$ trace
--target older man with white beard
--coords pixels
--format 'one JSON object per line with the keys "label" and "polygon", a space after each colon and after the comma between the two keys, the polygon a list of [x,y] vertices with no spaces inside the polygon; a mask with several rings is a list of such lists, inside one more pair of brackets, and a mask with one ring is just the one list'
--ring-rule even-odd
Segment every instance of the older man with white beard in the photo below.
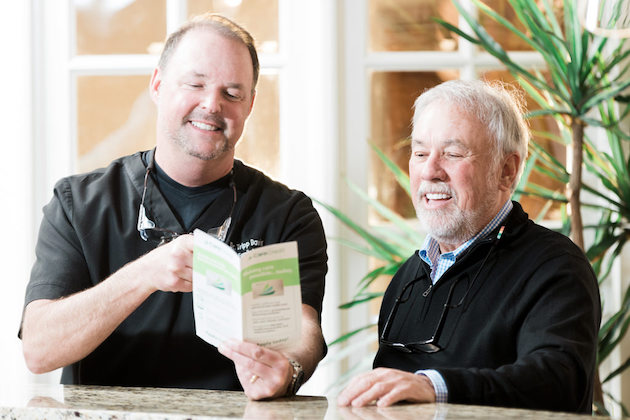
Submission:
{"label": "older man with white beard", "polygon": [[450,81],[428,90],[415,101],[409,170],[417,217],[428,234],[423,247],[408,259],[394,276],[384,296],[379,319],[379,348],[374,361],[374,370],[355,377],[338,398],[338,405],[361,406],[375,402],[379,407],[401,402],[441,402],[504,406],[590,413],[596,362],[597,336],[601,315],[597,282],[591,266],[582,251],[567,238],[532,222],[519,204],[509,199],[519,179],[527,151],[528,133],[518,101],[501,86],[478,81]]}

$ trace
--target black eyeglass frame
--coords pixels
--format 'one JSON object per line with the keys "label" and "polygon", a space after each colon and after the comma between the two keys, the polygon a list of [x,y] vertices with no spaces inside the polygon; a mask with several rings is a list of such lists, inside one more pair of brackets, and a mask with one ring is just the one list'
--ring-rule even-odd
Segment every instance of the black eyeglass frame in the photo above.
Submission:
{"label": "black eyeglass frame", "polygon": [[[186,234],[174,231],[169,229],[157,227],[155,223],[146,215],[145,200],[148,184],[148,177],[153,165],[153,162],[147,166],[144,178],[143,189],[138,215],[137,229],[141,238],[145,241],[149,241],[150,237],[150,232],[157,232],[157,238],[150,238],[158,242],[159,246],[172,241],[179,236]],[[230,211],[228,216],[220,226],[210,229],[206,232],[216,237],[224,243],[227,239],[227,234],[230,227],[233,214],[237,200],[237,193],[232,170],[230,173],[230,186],[233,192],[233,199]]]}
{"label": "black eyeglass frame", "polygon": [[[448,294],[436,326],[430,338],[426,340],[408,343],[394,342],[387,339],[391,326],[393,320],[398,310],[400,303],[405,303],[411,296],[413,289],[413,285],[423,278],[417,277],[405,285],[396,299],[392,308],[387,318],[382,332],[379,338],[379,343],[405,353],[426,353],[430,354],[439,352],[444,348],[437,343],[440,336],[448,310],[456,308],[462,305],[468,295],[490,255],[496,246],[504,231],[505,226],[501,226],[498,233],[489,250],[472,280],[468,286],[464,294],[457,304],[451,305],[450,303],[455,287],[463,277],[457,278],[450,287]],[[408,297],[404,298],[404,294],[409,287],[411,287]]]}
{"label": "black eyeglass frame", "polygon": [[[435,353],[441,351],[442,347],[437,343],[444,323],[446,313],[450,308],[454,308],[461,305],[468,292],[467,291],[458,304],[454,305],[449,304],[455,287],[460,279],[456,279],[451,286],[441,312],[439,319],[433,332],[430,338],[426,340],[408,343],[394,342],[387,340],[392,323],[400,304],[406,302],[411,296],[413,285],[422,278],[416,278],[405,285],[396,299],[393,307],[387,319],[381,335],[379,341],[382,344],[400,351],[406,353],[418,352],[423,353]],[[405,292],[411,286],[408,298],[403,299]]]}

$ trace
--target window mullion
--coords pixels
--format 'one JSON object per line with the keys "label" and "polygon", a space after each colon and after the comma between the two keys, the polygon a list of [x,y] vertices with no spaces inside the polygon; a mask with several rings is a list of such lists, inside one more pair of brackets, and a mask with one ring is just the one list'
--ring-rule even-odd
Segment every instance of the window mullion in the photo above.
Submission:
{"label": "window mullion", "polygon": [[124,55],[88,55],[76,56],[70,59],[68,65],[69,70],[77,75],[123,75],[150,74],[157,63],[157,55],[141,54],[136,55],[128,54]]}
{"label": "window mullion", "polygon": [[187,0],[166,0],[166,31],[168,35],[178,29],[187,18],[188,13]]}

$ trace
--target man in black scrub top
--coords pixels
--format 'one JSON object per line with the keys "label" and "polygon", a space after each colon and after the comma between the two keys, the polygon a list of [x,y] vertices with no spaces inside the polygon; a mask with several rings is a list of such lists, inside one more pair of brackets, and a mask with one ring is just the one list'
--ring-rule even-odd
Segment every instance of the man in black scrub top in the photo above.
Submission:
{"label": "man in black scrub top", "polygon": [[[219,15],[198,16],[169,36],[150,82],[150,93],[158,109],[156,149],[116,159],[108,167],[85,174],[67,177],[57,183],[52,200],[45,207],[30,281],[27,288],[21,334],[26,365],[37,374],[63,367],[62,383],[244,390],[251,399],[272,398],[294,394],[325,354],[326,349],[321,330],[320,319],[327,263],[326,244],[321,221],[310,200],[301,192],[292,190],[234,159],[234,148],[252,109],[259,70],[257,54],[251,36],[242,27]],[[240,252],[273,243],[297,240],[302,287],[302,338],[299,344],[282,353],[244,342],[227,342],[218,349],[195,336],[192,306],[192,235],[186,234],[198,228],[213,233]]]}

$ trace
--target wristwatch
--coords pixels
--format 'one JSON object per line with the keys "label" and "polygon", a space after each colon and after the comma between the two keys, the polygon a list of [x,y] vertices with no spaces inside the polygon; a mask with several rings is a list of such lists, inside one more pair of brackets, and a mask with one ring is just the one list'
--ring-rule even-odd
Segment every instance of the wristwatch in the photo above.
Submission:
{"label": "wristwatch", "polygon": [[292,377],[290,382],[285,396],[290,397],[295,396],[297,392],[303,383],[304,381],[304,372],[302,367],[296,360],[288,359],[293,369]]}

